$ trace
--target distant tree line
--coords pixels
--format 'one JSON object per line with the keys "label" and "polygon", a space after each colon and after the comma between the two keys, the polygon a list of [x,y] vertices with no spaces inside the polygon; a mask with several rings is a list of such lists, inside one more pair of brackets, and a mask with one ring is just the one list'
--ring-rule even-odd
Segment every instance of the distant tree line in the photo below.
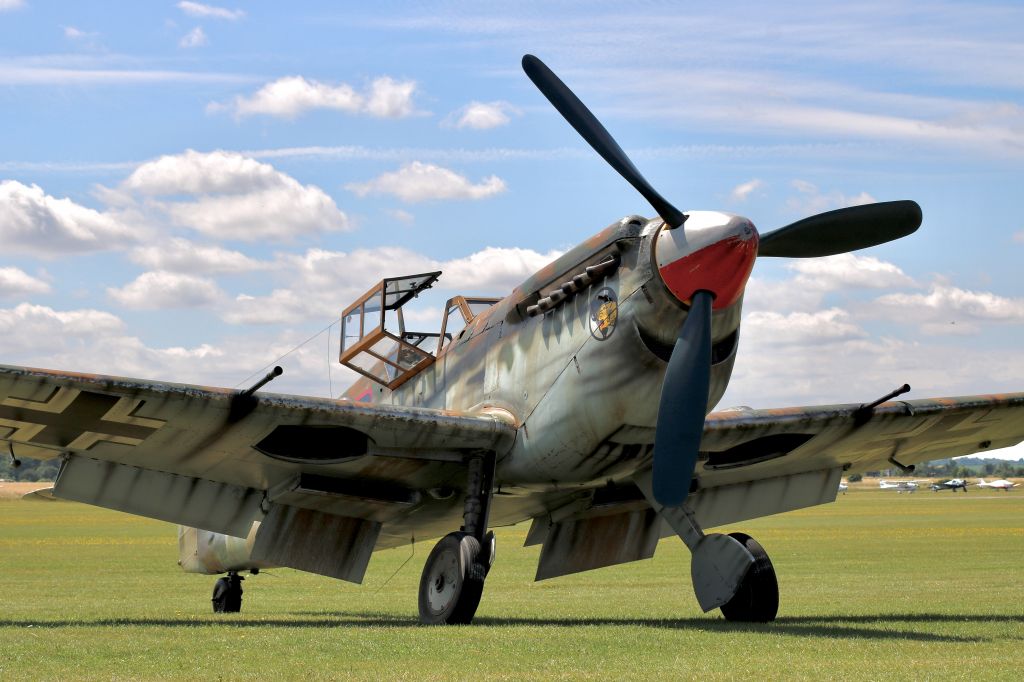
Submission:
{"label": "distant tree line", "polygon": [[53,481],[56,477],[60,463],[60,459],[41,460],[21,458],[21,467],[14,467],[11,459],[8,455],[0,459],[0,479],[16,481]]}

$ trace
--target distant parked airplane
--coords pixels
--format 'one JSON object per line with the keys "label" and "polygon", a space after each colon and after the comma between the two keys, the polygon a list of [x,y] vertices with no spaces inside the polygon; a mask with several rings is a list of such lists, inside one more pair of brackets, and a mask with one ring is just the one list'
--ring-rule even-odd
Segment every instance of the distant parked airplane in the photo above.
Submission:
{"label": "distant parked airplane", "polygon": [[962,489],[966,494],[968,483],[963,479],[955,478],[942,483],[935,483],[930,486],[933,491],[937,491],[945,489],[949,489],[955,491],[958,489]]}
{"label": "distant parked airplane", "polygon": [[925,481],[918,480],[908,481],[889,481],[884,479],[879,481],[879,489],[895,489],[899,493],[906,491],[912,493],[918,489],[920,483]]}
{"label": "distant parked airplane", "polygon": [[979,488],[989,488],[1007,491],[1019,485],[1004,479],[999,479],[991,482],[987,482],[982,477],[977,484]]}

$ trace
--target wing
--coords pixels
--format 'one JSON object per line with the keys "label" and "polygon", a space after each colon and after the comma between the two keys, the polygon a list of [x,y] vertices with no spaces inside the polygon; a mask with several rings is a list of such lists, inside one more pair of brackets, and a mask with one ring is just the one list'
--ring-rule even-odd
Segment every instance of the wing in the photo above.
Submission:
{"label": "wing", "polygon": [[[514,440],[516,428],[495,416],[263,393],[251,396],[225,389],[0,366],[0,439],[7,442],[16,456],[63,459],[54,492],[57,496],[243,538],[248,536],[255,520],[262,522],[254,551],[268,562],[359,580],[372,548],[405,543],[422,528],[458,528],[463,502],[455,493],[465,487],[465,456],[480,451],[506,452]],[[308,555],[316,565],[294,565],[286,557]]]}
{"label": "wing", "polygon": [[695,513],[705,526],[714,526],[832,501],[842,473],[907,467],[919,462],[970,454],[989,449],[1012,446],[1024,440],[1024,393],[888,402],[866,412],[858,404],[762,410],[739,409],[713,413],[707,417],[698,472],[701,490],[695,502]]}
{"label": "wing", "polygon": [[[712,413],[706,419],[696,474],[698,490],[687,498],[686,509],[704,529],[835,501],[843,472],[903,467],[918,462],[973,453],[990,448],[1006,447],[1024,440],[1024,393],[1020,394],[891,402],[867,411],[858,404],[764,410],[741,409]],[[552,501],[546,512],[535,516],[525,543],[542,545],[537,580],[652,557],[659,539],[689,527],[678,510],[663,510],[652,497],[649,466],[629,476],[632,480],[617,480],[594,490],[591,496]],[[627,427],[615,442],[648,444],[654,441],[653,428]],[[904,481],[883,482],[882,488],[891,491],[913,490]]]}

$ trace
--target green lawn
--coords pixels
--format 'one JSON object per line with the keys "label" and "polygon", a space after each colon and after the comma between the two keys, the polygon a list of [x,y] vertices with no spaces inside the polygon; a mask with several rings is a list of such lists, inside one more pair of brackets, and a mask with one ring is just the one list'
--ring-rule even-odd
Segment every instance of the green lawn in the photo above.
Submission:
{"label": "green lawn", "polygon": [[780,577],[780,618],[770,625],[734,625],[699,611],[689,585],[689,557],[679,540],[663,540],[654,560],[536,583],[532,582],[539,548],[522,548],[526,526],[498,530],[498,556],[474,625],[465,627],[420,627],[416,620],[416,588],[430,544],[417,545],[413,559],[389,581],[410,554],[409,548],[378,553],[362,587],[284,569],[247,579],[242,614],[214,617],[209,600],[214,577],[186,575],[177,568],[174,526],[70,503],[0,501],[0,679],[131,678],[253,679],[282,678],[460,679],[637,678],[857,679],[920,678],[1005,679],[1018,676],[1024,648],[1024,494],[855,491],[833,504],[739,525],[766,546]]}

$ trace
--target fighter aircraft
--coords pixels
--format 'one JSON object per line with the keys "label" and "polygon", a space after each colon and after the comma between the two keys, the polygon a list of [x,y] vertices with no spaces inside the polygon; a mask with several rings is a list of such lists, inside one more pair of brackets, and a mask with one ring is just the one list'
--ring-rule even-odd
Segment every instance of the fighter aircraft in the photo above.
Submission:
{"label": "fighter aircraft", "polygon": [[913,493],[919,488],[919,484],[923,482],[919,480],[912,480],[908,481],[904,480],[898,481],[879,480],[879,489],[894,489],[899,493],[906,492]]}
{"label": "fighter aircraft", "polygon": [[966,494],[967,490],[967,482],[963,479],[955,478],[953,479],[939,483],[934,483],[930,486],[933,491],[937,491],[945,489],[951,490],[954,492],[958,489],[962,489]]}
{"label": "fighter aircraft", "polygon": [[978,481],[977,486],[981,488],[987,488],[1001,490],[1005,492],[1019,485],[1004,479],[1000,479],[989,482],[982,478]]}
{"label": "fighter aircraft", "polygon": [[682,211],[655,190],[589,110],[538,58],[526,55],[523,69],[545,97],[593,148],[648,201],[656,216],[627,215],[553,261],[500,300],[455,296],[449,301],[438,334],[407,329],[402,307],[437,280],[439,271],[384,279],[343,311],[340,361],[364,375],[338,400],[257,392],[279,369],[244,391],[20,367],[0,367],[0,434],[14,456],[61,457],[55,496],[179,523],[180,564],[186,571],[229,575],[218,582],[214,608],[237,611],[241,603],[240,572],[276,564],[360,583],[374,550],[440,538],[425,562],[418,590],[419,615],[424,623],[468,623],[477,610],[496,551],[492,528],[531,521],[525,544],[540,546],[538,580],[652,557],[661,537],[678,536],[691,552],[691,579],[699,606],[734,621],[772,621],[780,600],[774,568],[762,545],[744,533],[707,533],[704,529],[834,501],[843,473],[894,467],[909,471],[913,463],[1013,445],[1024,439],[1024,393],[888,402],[910,386],[863,404],[711,412],[726,389],[737,353],[744,290],[756,257],[820,257],[870,247],[913,233],[922,221],[920,207],[912,201],[893,201],[831,211],[761,234],[746,217],[715,211]]}

